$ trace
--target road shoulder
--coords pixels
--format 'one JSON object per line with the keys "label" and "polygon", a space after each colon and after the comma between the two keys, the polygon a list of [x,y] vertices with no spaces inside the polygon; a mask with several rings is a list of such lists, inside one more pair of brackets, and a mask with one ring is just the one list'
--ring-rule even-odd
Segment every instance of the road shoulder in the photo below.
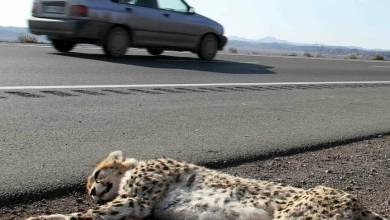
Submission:
{"label": "road shoulder", "polygon": [[[358,197],[361,202],[372,210],[386,216],[390,216],[390,136],[385,136],[374,139],[357,142],[328,149],[282,157],[248,163],[237,166],[221,169],[221,171],[235,175],[250,178],[280,182],[285,183],[304,188],[309,188],[318,185],[325,185],[335,187],[346,191]],[[15,219],[22,219],[31,215],[57,213],[68,213],[85,210],[96,205],[81,192],[75,192],[64,197],[50,200],[42,200],[27,204],[19,204],[8,207],[0,207],[0,219],[6,220]]]}

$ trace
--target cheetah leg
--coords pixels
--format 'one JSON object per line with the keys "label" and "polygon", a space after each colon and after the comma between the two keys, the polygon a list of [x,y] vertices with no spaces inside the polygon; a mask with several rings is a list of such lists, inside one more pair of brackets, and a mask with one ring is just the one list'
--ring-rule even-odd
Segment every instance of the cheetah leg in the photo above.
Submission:
{"label": "cheetah leg", "polygon": [[75,213],[67,215],[62,215],[58,214],[45,216],[33,217],[26,219],[29,220],[102,220],[100,219],[109,220],[118,220],[122,219],[131,220],[141,220],[146,218],[150,216],[152,212],[151,205],[146,202],[141,201],[135,198],[118,198],[110,202],[95,209],[91,209],[85,212]]}

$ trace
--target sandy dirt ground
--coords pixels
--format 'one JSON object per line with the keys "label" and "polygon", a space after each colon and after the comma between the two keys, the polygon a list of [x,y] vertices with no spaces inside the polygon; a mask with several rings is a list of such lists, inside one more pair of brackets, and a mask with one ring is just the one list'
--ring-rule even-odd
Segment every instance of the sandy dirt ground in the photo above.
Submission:
{"label": "sandy dirt ground", "polygon": [[[325,185],[338,188],[346,191],[356,196],[368,207],[374,211],[386,216],[390,216],[390,136],[374,139],[350,144],[313,152],[309,152],[291,156],[275,158],[268,160],[253,162],[234,167],[223,169],[221,171],[239,176],[285,183],[300,187],[307,188],[319,185]],[[97,205],[92,202],[81,192],[77,192],[60,198],[49,200],[42,200],[27,204],[20,204],[9,207],[0,207],[0,220],[19,219],[24,219],[29,216],[36,215],[58,213],[68,213],[86,210]]]}

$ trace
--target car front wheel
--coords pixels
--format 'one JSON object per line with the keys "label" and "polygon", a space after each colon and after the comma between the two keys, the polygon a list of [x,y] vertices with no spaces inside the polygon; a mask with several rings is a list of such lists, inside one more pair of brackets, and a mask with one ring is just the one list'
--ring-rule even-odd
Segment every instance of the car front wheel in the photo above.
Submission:
{"label": "car front wheel", "polygon": [[121,57],[125,55],[129,46],[129,43],[130,39],[129,34],[127,30],[121,27],[116,27],[112,29],[111,29],[109,33],[107,35],[104,41],[103,45],[103,49],[105,53],[107,56],[116,58]]}
{"label": "car front wheel", "polygon": [[76,43],[74,42],[63,40],[52,40],[52,44],[55,49],[60,52],[65,53],[69,52],[75,47]]}
{"label": "car front wheel", "polygon": [[148,53],[152,55],[157,56],[161,55],[164,51],[165,50],[159,49],[153,49],[149,48],[148,50],[147,48]]}
{"label": "car front wheel", "polygon": [[202,39],[198,49],[198,55],[200,59],[205,60],[212,60],[216,57],[218,50],[218,40],[214,35],[208,34]]}

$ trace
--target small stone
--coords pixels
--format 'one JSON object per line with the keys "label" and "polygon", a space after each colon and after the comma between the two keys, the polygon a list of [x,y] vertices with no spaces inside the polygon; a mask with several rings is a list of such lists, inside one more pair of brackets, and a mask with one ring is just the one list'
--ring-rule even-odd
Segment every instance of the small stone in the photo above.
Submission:
{"label": "small stone", "polygon": [[78,204],[82,204],[83,203],[83,199],[79,198],[77,198],[76,201]]}
{"label": "small stone", "polygon": [[325,172],[329,174],[333,173],[333,171],[329,170],[325,170]]}

